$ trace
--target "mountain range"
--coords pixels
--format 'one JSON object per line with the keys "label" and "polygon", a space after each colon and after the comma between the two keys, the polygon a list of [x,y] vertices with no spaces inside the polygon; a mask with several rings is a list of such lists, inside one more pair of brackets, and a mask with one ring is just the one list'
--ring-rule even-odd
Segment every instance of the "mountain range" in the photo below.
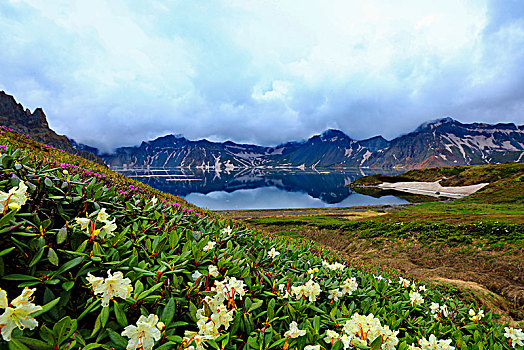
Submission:
{"label": "mountain range", "polygon": [[167,135],[134,147],[120,147],[114,153],[101,156],[109,166],[119,168],[148,167],[152,168],[193,167],[208,169],[225,169],[259,167],[274,168],[284,167],[313,168],[345,167],[396,168],[406,169],[456,165],[466,165],[524,161],[524,127],[510,123],[493,125],[480,123],[464,124],[450,118],[444,118],[422,124],[414,131],[389,141],[380,136],[364,140],[354,140],[341,131],[331,129],[300,142],[290,142],[274,147],[268,147],[230,142],[211,142],[207,140],[191,141],[179,135]]}
{"label": "mountain range", "polygon": [[362,140],[354,140],[341,131],[330,129],[306,140],[289,142],[273,147],[228,142],[213,142],[206,140],[191,141],[180,135],[166,135],[133,147],[120,147],[110,154],[101,154],[96,148],[81,144],[57,134],[49,128],[45,114],[40,107],[33,112],[24,108],[11,96],[0,90],[0,124],[26,134],[36,140],[91,159],[104,162],[112,168],[162,168],[181,167],[222,170],[259,167],[272,168],[322,168],[351,167],[408,169],[455,165],[466,165],[524,161],[524,126],[511,123],[488,124],[480,123],[465,124],[450,118],[445,118],[424,123],[412,132],[389,141],[380,136]]}

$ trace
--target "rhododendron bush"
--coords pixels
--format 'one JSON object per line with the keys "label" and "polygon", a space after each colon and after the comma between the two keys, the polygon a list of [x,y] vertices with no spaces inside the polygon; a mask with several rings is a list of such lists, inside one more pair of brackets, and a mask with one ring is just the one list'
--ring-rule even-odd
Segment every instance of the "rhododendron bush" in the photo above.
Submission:
{"label": "rhododendron bush", "polygon": [[36,165],[7,146],[0,158],[0,197],[3,211],[0,220],[0,348],[25,349],[320,349],[501,349],[522,348],[522,330],[495,324],[492,314],[415,281],[376,270],[371,272],[355,266],[348,260],[306,239],[290,238],[259,233],[214,216],[195,212],[179,205],[159,201],[146,191],[126,193],[85,172],[71,174],[59,166],[43,163]]}

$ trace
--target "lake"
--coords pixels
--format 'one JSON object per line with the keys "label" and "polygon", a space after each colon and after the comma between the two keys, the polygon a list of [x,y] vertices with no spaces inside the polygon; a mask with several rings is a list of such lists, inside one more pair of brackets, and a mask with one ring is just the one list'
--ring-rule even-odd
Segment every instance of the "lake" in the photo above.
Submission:
{"label": "lake", "polygon": [[188,201],[202,208],[214,210],[303,208],[342,207],[389,204],[404,204],[409,202],[401,198],[390,195],[377,198],[355,192],[346,186],[359,177],[379,173],[393,175],[399,173],[390,171],[364,169],[326,170],[321,171],[293,169],[278,170],[254,168],[216,171],[199,169],[176,168],[172,169],[119,170],[125,175],[133,178],[159,190],[184,198]]}

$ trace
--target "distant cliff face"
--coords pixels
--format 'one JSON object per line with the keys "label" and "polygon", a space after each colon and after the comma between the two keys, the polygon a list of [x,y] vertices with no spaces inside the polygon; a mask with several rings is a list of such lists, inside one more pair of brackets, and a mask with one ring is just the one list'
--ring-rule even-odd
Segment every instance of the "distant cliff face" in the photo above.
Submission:
{"label": "distant cliff face", "polygon": [[102,160],[91,153],[83,150],[79,150],[75,149],[67,137],[56,134],[49,126],[44,111],[40,108],[35,109],[32,113],[29,109],[25,109],[20,103],[17,103],[13,96],[7,94],[3,91],[0,91],[0,125],[6,126],[14,130],[29,136],[35,140],[50,145],[68,152],[80,155],[88,159],[102,163]]}
{"label": "distant cliff face", "polygon": [[524,161],[524,127],[511,124],[463,124],[452,119],[447,118],[423,124],[413,132],[388,141],[380,136],[358,141],[337,130],[328,130],[322,134],[301,142],[292,142],[273,147],[239,144],[231,142],[217,143],[205,140],[191,141],[179,136],[168,135],[149,142],[143,142],[140,146],[118,148],[115,153],[103,156],[104,160],[113,167],[192,167],[210,169],[265,167],[269,168],[288,167],[310,168],[337,167],[403,168],[407,169],[452,165],[479,164]]}

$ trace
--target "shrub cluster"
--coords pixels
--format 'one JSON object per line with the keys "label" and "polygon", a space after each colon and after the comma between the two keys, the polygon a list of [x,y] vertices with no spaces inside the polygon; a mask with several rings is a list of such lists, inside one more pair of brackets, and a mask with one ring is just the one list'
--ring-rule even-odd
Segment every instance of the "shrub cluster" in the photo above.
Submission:
{"label": "shrub cluster", "polygon": [[382,273],[372,273],[354,266],[347,260],[307,239],[275,236],[257,232],[176,204],[158,200],[145,191],[135,191],[125,194],[102,178],[91,176],[84,171],[73,174],[59,166],[33,161],[7,146],[0,157],[0,272],[1,346],[13,349],[203,349],[502,349],[521,348],[524,337],[521,330],[497,325],[492,315],[416,282]]}

